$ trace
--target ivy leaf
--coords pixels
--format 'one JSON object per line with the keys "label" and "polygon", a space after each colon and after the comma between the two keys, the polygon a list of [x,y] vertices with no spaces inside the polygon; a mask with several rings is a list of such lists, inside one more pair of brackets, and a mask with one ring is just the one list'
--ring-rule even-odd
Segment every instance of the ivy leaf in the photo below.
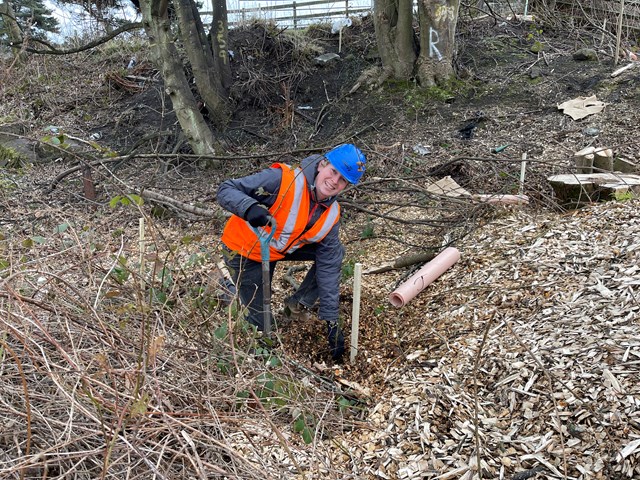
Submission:
{"label": "ivy leaf", "polygon": [[214,331],[214,335],[217,339],[222,340],[227,336],[228,330],[228,326],[225,322],[225,324],[223,324]]}
{"label": "ivy leaf", "polygon": [[66,222],[64,222],[56,227],[55,232],[56,233],[62,233],[68,229],[69,228],[69,224]]}

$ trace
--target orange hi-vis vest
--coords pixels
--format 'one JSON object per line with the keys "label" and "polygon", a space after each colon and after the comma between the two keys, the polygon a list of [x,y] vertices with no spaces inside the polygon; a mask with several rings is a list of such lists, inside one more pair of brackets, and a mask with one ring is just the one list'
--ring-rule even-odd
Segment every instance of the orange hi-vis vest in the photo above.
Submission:
{"label": "orange hi-vis vest", "polygon": [[[270,242],[270,260],[274,261],[282,259],[286,253],[290,253],[307,244],[320,242],[329,232],[340,218],[340,208],[338,202],[333,202],[313,225],[307,229],[307,225],[309,221],[311,199],[305,176],[301,168],[293,168],[283,163],[276,163],[271,166],[282,170],[282,177],[277,199],[269,211],[276,221],[276,231]],[[255,232],[248,222],[236,215],[232,215],[226,224],[221,240],[231,251],[235,251],[244,257],[260,262],[261,258],[260,244]],[[259,228],[261,235],[267,235],[271,230],[271,225]]]}

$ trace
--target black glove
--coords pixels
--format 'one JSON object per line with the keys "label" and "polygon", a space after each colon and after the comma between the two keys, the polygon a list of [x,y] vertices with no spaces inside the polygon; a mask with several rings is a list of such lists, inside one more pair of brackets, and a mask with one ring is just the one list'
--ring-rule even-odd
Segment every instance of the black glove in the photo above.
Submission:
{"label": "black glove", "polygon": [[337,321],[328,321],[327,324],[328,331],[327,333],[327,337],[331,354],[334,361],[341,361],[345,350],[344,336]]}
{"label": "black glove", "polygon": [[270,214],[266,207],[261,204],[257,203],[251,206],[247,210],[245,214],[245,219],[249,222],[252,227],[256,228],[265,226],[269,223],[270,219]]}

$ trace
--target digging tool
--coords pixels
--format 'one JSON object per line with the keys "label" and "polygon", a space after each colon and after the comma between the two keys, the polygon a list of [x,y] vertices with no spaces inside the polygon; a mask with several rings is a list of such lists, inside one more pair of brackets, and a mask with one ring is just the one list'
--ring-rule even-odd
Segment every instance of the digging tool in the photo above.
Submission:
{"label": "digging tool", "polygon": [[269,223],[272,231],[268,232],[252,227],[260,243],[262,268],[263,298],[263,331],[265,336],[270,336],[272,319],[271,308],[270,264],[270,248],[269,244],[275,233],[277,224],[274,218],[270,217]]}

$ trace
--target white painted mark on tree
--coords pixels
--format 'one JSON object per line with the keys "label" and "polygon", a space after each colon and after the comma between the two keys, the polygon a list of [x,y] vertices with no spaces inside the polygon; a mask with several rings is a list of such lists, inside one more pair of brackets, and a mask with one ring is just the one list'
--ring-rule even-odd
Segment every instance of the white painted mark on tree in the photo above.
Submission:
{"label": "white painted mark on tree", "polygon": [[217,35],[217,39],[219,47],[219,56],[222,60],[226,66],[228,59],[227,47],[225,39],[225,26],[222,20],[218,21]]}
{"label": "white painted mark on tree", "polygon": [[441,61],[443,57],[436,45],[440,40],[438,32],[431,27],[429,29],[429,56],[432,57],[437,56],[438,60]]}
{"label": "white painted mark on tree", "polygon": [[441,5],[437,7],[435,13],[435,17],[438,22],[454,22],[456,18],[456,12],[455,8],[449,6]]}

